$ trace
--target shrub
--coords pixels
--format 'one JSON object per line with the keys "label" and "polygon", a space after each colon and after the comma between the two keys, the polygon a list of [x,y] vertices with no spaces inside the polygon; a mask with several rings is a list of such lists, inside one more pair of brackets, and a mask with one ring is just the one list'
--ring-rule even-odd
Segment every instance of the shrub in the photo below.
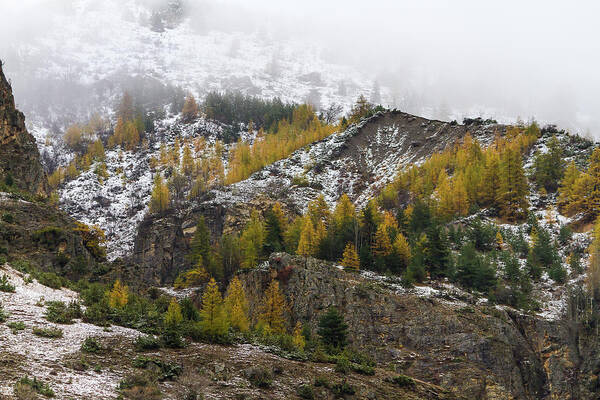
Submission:
{"label": "shrub", "polygon": [[17,321],[14,321],[7,323],[7,326],[12,330],[10,331],[14,334],[16,334],[20,331],[21,331],[25,329],[25,324],[21,321],[15,322]]}
{"label": "shrub", "polygon": [[14,217],[11,213],[7,212],[6,212],[2,214],[2,221],[6,222],[7,223],[12,224],[14,221]]}
{"label": "shrub", "polygon": [[399,375],[391,379],[392,383],[393,383],[401,387],[410,387],[414,385],[414,380],[410,377],[403,375]]}
{"label": "shrub", "polygon": [[11,284],[6,274],[4,274],[0,279],[0,291],[14,293],[15,291],[15,286]]}
{"label": "shrub", "polygon": [[39,283],[45,286],[55,289],[60,289],[63,285],[63,281],[58,275],[53,272],[41,272],[36,274],[35,273],[35,277]]}
{"label": "shrub", "polygon": [[150,366],[154,366],[158,369],[159,373],[159,380],[162,381],[169,380],[173,380],[182,373],[183,369],[180,365],[175,364],[163,361],[159,359],[147,357],[139,356],[133,360],[132,365],[136,368],[140,368],[145,369]]}
{"label": "shrub", "polygon": [[50,388],[48,384],[40,381],[35,377],[31,380],[29,377],[25,376],[18,381],[15,388],[15,390],[17,386],[28,386],[34,390],[37,393],[46,397],[54,397],[54,391]]}
{"label": "shrub", "polygon": [[97,353],[104,349],[103,348],[101,344],[99,342],[97,338],[91,336],[86,338],[81,346],[81,350],[82,352],[91,353]]}
{"label": "shrub", "polygon": [[59,328],[46,328],[34,327],[33,330],[33,334],[37,336],[49,338],[62,338],[63,334],[63,330]]}
{"label": "shrub", "polygon": [[328,388],[329,386],[329,382],[326,376],[320,376],[316,378],[315,377],[314,386],[317,387],[324,387]]}
{"label": "shrub", "polygon": [[31,236],[33,240],[49,248],[53,248],[57,247],[64,236],[64,232],[63,229],[57,227],[49,226],[50,227],[45,227],[39,230],[34,231]]}
{"label": "shrub", "polygon": [[38,400],[39,398],[38,394],[36,392],[31,386],[23,384],[17,383],[14,388],[14,397],[18,400]]}
{"label": "shrub", "polygon": [[139,336],[136,338],[135,345],[136,350],[141,351],[148,350],[152,350],[159,349],[161,346],[160,340],[151,335],[145,336]]}
{"label": "shrub", "polygon": [[64,302],[58,301],[52,301],[46,303],[47,309],[44,316],[48,321],[61,324],[72,324],[74,318],[80,318],[83,316],[80,305],[76,302],[72,302],[67,306]]}
{"label": "shrub", "polygon": [[105,245],[106,239],[104,231],[99,227],[95,225],[91,226],[76,221],[76,226],[73,230],[81,235],[84,245],[93,257],[98,260],[103,260],[106,256],[106,250]]}
{"label": "shrub", "polygon": [[8,314],[3,308],[1,304],[0,305],[0,323],[2,323],[6,321],[9,315]]}
{"label": "shrub", "polygon": [[84,322],[91,323],[100,326],[109,326],[109,313],[110,311],[108,307],[105,303],[96,303],[87,307],[84,313],[82,318]]}
{"label": "shrub", "polygon": [[177,330],[173,329],[167,329],[160,337],[161,342],[164,347],[175,349],[182,348],[186,347],[181,334]]}
{"label": "shrub", "polygon": [[357,392],[356,391],[354,387],[350,385],[344,380],[344,381],[338,384],[332,385],[331,389],[334,394],[334,395],[342,397],[346,395],[353,395]]}
{"label": "shrub", "polygon": [[307,384],[302,384],[304,385],[300,385],[297,389],[297,395],[303,399],[309,400],[313,400],[314,398],[314,392],[312,386]]}
{"label": "shrub", "polygon": [[148,372],[136,373],[127,375],[119,384],[119,388],[122,392],[123,396],[128,399],[143,400],[152,400],[161,398],[161,393],[156,384],[154,376]]}
{"label": "shrub", "polygon": [[354,372],[364,375],[367,375],[371,376],[375,375],[375,370],[372,366],[364,364],[360,364],[352,363],[351,366]]}
{"label": "shrub", "polygon": [[309,181],[308,180],[305,176],[301,175],[297,175],[299,176],[294,176],[292,179],[292,185],[302,187],[309,187],[310,185]]}
{"label": "shrub", "polygon": [[338,357],[337,356],[335,371],[343,374],[347,374],[352,370],[350,362],[346,356],[342,355]]}
{"label": "shrub", "polygon": [[210,278],[210,276],[204,267],[200,266],[190,270],[180,273],[176,279],[174,283],[174,289],[182,289],[191,287],[200,286],[208,282]]}
{"label": "shrub", "polygon": [[263,367],[251,367],[245,370],[245,374],[250,383],[256,387],[263,388],[267,388],[271,386],[272,380],[272,372]]}

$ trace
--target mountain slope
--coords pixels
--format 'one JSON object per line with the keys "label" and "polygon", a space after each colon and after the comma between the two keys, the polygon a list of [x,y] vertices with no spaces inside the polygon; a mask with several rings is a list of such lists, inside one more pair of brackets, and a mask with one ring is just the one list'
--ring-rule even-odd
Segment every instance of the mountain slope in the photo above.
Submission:
{"label": "mountain slope", "polygon": [[204,216],[215,240],[225,233],[239,232],[245,226],[254,208],[264,213],[276,202],[281,202],[290,215],[297,215],[305,211],[308,203],[322,193],[331,207],[345,192],[357,206],[361,207],[393,179],[398,169],[414,163],[418,163],[462,138],[468,131],[482,143],[489,143],[497,132],[501,136],[507,127],[495,124],[467,126],[425,119],[396,111],[390,111],[377,114],[339,133],[300,149],[287,158],[276,162],[255,173],[246,180],[209,191],[204,197],[169,212],[156,215],[148,215],[140,225],[135,242],[132,261],[142,268],[144,277],[153,281],[152,276],[160,276],[159,280],[173,280],[177,274],[189,266],[184,257],[198,218]]}

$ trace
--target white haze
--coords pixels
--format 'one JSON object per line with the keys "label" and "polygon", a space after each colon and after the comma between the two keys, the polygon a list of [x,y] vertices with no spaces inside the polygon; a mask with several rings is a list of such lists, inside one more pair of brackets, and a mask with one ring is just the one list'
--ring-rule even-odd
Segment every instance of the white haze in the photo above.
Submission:
{"label": "white haze", "polygon": [[[369,1],[337,0],[270,1],[266,0],[187,0],[189,16],[201,30],[230,30],[261,33],[277,41],[293,38],[305,40],[324,48],[323,55],[328,61],[356,66],[394,93],[390,105],[412,112],[447,118],[481,114],[502,119],[536,119],[600,137],[599,97],[600,87],[599,61],[600,53],[600,26],[596,20],[600,12],[600,3],[593,1],[504,0],[500,1],[454,0],[373,0]],[[42,35],[52,13],[69,13],[74,0],[0,0],[0,58],[8,47]],[[154,6],[166,0],[139,0]]]}

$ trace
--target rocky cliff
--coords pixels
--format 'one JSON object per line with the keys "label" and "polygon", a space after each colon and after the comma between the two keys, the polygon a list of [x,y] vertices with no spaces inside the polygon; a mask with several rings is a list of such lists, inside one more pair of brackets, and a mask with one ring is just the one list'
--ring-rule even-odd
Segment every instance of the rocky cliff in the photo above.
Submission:
{"label": "rocky cliff", "polygon": [[34,194],[46,195],[47,191],[46,177],[40,162],[40,155],[34,137],[28,133],[25,127],[25,116],[16,109],[11,87],[2,70],[2,64],[0,60],[0,183]]}
{"label": "rocky cliff", "polygon": [[429,287],[406,289],[388,280],[368,273],[347,273],[332,264],[276,252],[262,267],[241,274],[249,299],[251,310],[256,311],[261,301],[264,290],[272,279],[278,279],[290,305],[291,325],[298,319],[314,329],[322,312],[332,305],[339,308],[349,326],[351,345],[369,353],[381,363],[406,374],[443,387],[471,399],[595,399],[594,388],[597,379],[594,370],[594,345],[589,345],[582,339],[573,324],[565,320],[551,321],[521,313],[509,308],[489,305],[456,290],[433,289]]}
{"label": "rocky cliff", "polygon": [[94,269],[102,258],[99,254],[91,254],[82,236],[76,229],[75,221],[48,202],[46,176],[40,163],[39,154],[34,138],[26,131],[23,114],[15,108],[11,87],[3,74],[0,62],[0,256],[15,260],[26,260],[37,268],[77,279]]}

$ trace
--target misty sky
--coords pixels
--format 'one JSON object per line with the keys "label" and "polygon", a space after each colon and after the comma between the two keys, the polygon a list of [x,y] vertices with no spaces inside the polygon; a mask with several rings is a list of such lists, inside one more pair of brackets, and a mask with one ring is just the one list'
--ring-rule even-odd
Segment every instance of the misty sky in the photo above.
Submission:
{"label": "misty sky", "polygon": [[[267,0],[189,0],[191,18],[210,29],[251,31],[265,30],[276,40],[294,38],[317,43],[326,49],[323,53],[328,61],[354,65],[394,90],[397,95],[409,100],[409,111],[417,112],[422,108],[448,108],[462,115],[486,110],[499,117],[528,119],[532,117],[584,132],[589,129],[594,136],[600,137],[600,118],[596,112],[600,107],[600,76],[598,72],[600,53],[600,26],[596,21],[600,12],[600,1],[523,1],[431,0],[417,1],[372,0],[368,1],[338,0],[271,1]],[[72,0],[2,0],[0,4],[3,23],[0,27],[0,57],[5,46],[42,35],[52,13],[64,12],[71,6]],[[139,0],[147,3],[158,2],[162,0]]]}

